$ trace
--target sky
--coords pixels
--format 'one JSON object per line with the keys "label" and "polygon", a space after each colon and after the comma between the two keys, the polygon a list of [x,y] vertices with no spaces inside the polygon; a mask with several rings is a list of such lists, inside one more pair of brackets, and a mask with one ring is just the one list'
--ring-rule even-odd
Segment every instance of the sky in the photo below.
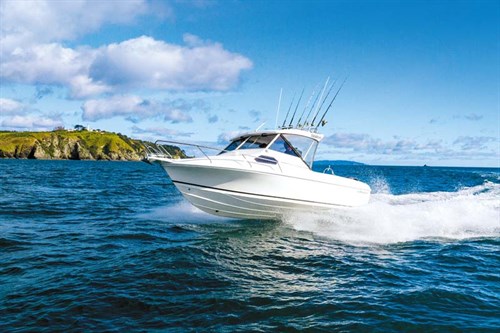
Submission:
{"label": "sky", "polygon": [[414,165],[500,167],[500,2],[496,0],[454,1],[352,1],[290,0],[218,1],[194,0],[56,1],[0,0],[0,130],[52,130],[57,127],[73,128],[76,124],[121,133],[137,139],[152,140],[163,139],[192,142],[222,147],[236,134],[258,128],[271,129],[283,122],[287,110],[304,90],[300,112],[326,83],[346,81],[326,117],[327,124],[318,130],[325,135],[315,159],[349,160],[378,165]]}

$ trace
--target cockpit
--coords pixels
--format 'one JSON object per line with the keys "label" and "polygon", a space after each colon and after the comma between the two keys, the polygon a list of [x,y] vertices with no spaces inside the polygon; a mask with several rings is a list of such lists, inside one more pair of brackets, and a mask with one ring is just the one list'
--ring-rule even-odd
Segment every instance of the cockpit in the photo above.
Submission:
{"label": "cockpit", "polygon": [[318,141],[308,137],[294,134],[280,133],[260,133],[262,134],[254,135],[242,136],[233,140],[224,150],[222,153],[235,150],[256,149],[261,149],[265,148],[300,158],[311,168],[313,163],[318,143]]}

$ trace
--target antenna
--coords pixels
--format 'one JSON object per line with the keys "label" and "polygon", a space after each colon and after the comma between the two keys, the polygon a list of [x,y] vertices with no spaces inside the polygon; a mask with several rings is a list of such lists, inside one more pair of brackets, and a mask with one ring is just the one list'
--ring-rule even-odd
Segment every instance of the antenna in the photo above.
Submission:
{"label": "antenna", "polygon": [[276,116],[275,128],[278,128],[278,119],[280,108],[281,100],[282,96],[282,92],[283,90],[281,87],[280,92],[278,104]]}
{"label": "antenna", "polygon": [[285,126],[285,124],[287,119],[292,106],[295,98],[295,93],[294,95],[291,102],[285,118],[283,122],[282,127],[283,129]]}
{"label": "antenna", "polygon": [[305,88],[303,88],[303,89],[300,96],[296,106],[290,122],[288,127],[292,127],[293,120],[297,111],[298,107],[303,96],[303,95]]}
{"label": "antenna", "polygon": [[319,126],[319,125],[323,123],[324,118],[331,107],[337,96],[344,85],[347,79],[347,77],[346,77],[337,91],[335,95],[325,111],[323,115],[315,128],[316,131]]}

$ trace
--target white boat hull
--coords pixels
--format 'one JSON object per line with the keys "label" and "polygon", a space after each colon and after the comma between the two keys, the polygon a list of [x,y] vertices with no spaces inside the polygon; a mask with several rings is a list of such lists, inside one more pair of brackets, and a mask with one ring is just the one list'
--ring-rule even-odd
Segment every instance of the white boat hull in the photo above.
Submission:
{"label": "white boat hull", "polygon": [[295,172],[293,176],[284,174],[276,167],[265,165],[259,166],[249,170],[248,166],[235,164],[231,167],[218,167],[216,161],[206,165],[207,161],[199,161],[194,159],[177,161],[173,160],[162,160],[161,164],[176,186],[188,201],[198,208],[208,213],[226,217],[250,219],[279,219],[282,215],[295,211],[310,211],[327,210],[339,207],[348,207],[359,206],[367,203],[370,195],[370,188],[365,184],[355,180],[328,174],[317,173],[310,170]]}

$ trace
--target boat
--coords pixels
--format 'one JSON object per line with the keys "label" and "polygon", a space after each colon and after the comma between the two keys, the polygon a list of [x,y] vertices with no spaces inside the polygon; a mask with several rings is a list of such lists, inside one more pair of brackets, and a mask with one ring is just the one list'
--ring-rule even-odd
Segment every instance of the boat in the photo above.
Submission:
{"label": "boat", "polygon": [[[284,215],[298,211],[302,212],[334,209],[341,207],[355,207],[368,203],[371,191],[369,186],[361,181],[335,175],[330,167],[323,172],[312,171],[315,152],[323,135],[309,131],[292,128],[243,133],[232,139],[226,148],[218,149],[195,144],[161,140],[156,142],[156,150],[151,149],[146,159],[160,164],[170,177],[173,183],[189,202],[204,212],[220,216],[245,219],[279,219]],[[203,153],[203,157],[176,159],[164,149],[164,145],[187,145],[197,148]],[[207,152],[216,150],[212,155]]]}
{"label": "boat", "polygon": [[[292,127],[293,118],[287,126],[288,113],[282,126],[269,130],[257,130],[241,134],[231,139],[228,145],[223,149],[209,147],[191,143],[161,140],[156,141],[154,146],[148,148],[147,160],[161,165],[177,188],[191,204],[205,212],[219,216],[242,219],[280,219],[285,215],[297,212],[315,212],[340,208],[361,206],[368,203],[371,190],[367,184],[355,179],[335,175],[330,166],[320,173],[312,170],[317,147],[324,136],[318,132],[318,125],[313,126],[320,109],[319,102],[327,100],[318,95],[316,106],[309,107],[312,121],[299,121]],[[201,152],[201,157],[177,158],[166,150],[167,145],[187,146]],[[323,120],[336,95],[317,124],[325,125]],[[302,114],[308,109],[307,105]]]}

